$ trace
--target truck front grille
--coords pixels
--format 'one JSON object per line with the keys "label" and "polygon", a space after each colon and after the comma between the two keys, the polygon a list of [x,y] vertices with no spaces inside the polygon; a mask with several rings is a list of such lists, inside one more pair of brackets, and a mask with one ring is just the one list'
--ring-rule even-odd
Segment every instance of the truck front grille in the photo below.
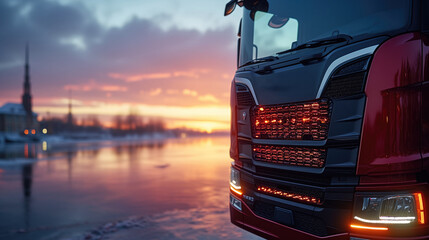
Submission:
{"label": "truck front grille", "polygon": [[265,145],[259,144],[254,144],[252,148],[254,160],[270,163],[300,166],[319,168],[322,168],[324,165],[326,157],[326,148],[297,147],[285,146]]}
{"label": "truck front grille", "polygon": [[331,106],[329,100],[320,100],[316,101],[280,105],[258,106],[253,107],[251,111],[252,121],[252,134],[254,138],[261,139],[273,139],[296,140],[324,140],[327,138],[330,119]]}

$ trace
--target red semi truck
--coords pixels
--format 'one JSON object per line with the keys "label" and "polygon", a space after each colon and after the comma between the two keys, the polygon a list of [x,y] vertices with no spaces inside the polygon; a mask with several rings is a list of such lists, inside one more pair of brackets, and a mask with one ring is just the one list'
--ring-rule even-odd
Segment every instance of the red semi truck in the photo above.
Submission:
{"label": "red semi truck", "polygon": [[367,0],[353,1],[331,0],[232,0],[226,6],[225,15],[229,15],[237,6],[242,7],[243,13],[238,33],[238,66],[231,88],[231,139],[230,214],[232,223],[242,228],[269,239],[429,239],[429,4],[429,0]]}

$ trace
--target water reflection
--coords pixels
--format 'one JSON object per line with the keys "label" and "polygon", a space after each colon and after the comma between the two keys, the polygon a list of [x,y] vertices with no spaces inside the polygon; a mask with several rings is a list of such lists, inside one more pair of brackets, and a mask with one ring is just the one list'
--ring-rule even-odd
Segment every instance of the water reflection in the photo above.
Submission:
{"label": "water reflection", "polygon": [[68,174],[68,179],[70,183],[72,179],[73,160],[73,158],[76,157],[76,152],[68,151],[66,153],[67,164]]}
{"label": "water reflection", "polygon": [[[210,223],[204,223],[207,231],[217,229],[221,226],[229,226],[228,211],[228,183],[229,159],[228,154],[229,138],[209,138],[205,139],[186,139],[150,142],[107,141],[94,143],[48,143],[45,151],[43,144],[17,146],[14,153],[1,152],[0,167],[0,192],[9,194],[0,194],[0,206],[7,206],[0,209],[0,238],[5,235],[9,240],[17,236],[12,233],[23,228],[27,234],[21,234],[19,239],[37,239],[40,233],[39,229],[51,229],[55,232],[67,232],[65,226],[76,225],[85,227],[88,223],[101,223],[133,216],[141,216],[156,219],[156,216],[176,211],[183,212],[194,211],[206,213],[221,212],[217,217],[206,217]],[[225,232],[232,231],[231,236],[240,237],[243,232],[231,226]],[[179,228],[170,227],[167,231],[175,231]]]}
{"label": "water reflection", "polygon": [[31,164],[24,164],[22,168],[22,183],[24,192],[24,196],[26,199],[31,197],[32,176],[33,170],[33,165]]}
{"label": "water reflection", "polygon": [[25,224],[25,226],[27,229],[30,225],[29,221],[31,209],[31,192],[32,182],[33,168],[32,164],[24,164],[22,168],[22,183],[24,194],[24,211],[25,215],[24,218]]}

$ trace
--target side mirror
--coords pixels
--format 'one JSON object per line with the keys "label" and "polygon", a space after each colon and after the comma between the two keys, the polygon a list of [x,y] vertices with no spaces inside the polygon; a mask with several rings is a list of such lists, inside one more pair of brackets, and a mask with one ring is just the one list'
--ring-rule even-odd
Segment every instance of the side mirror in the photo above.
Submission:
{"label": "side mirror", "polygon": [[289,20],[289,18],[285,17],[281,17],[277,15],[273,15],[270,19],[268,25],[269,27],[277,29],[283,27]]}
{"label": "side mirror", "polygon": [[231,1],[227,3],[225,7],[224,16],[228,16],[229,15],[234,11],[237,4],[237,0],[231,0]]}

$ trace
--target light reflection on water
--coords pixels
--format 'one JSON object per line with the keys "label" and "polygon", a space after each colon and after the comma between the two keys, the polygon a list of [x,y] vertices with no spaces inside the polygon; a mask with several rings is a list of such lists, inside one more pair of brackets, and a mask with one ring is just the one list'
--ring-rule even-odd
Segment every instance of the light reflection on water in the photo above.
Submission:
{"label": "light reflection on water", "polygon": [[[0,235],[18,239],[35,238],[46,239],[45,236],[51,232],[61,232],[62,226],[77,225],[84,229],[92,224],[98,224],[134,216],[143,216],[160,223],[165,222],[165,216],[172,219],[165,231],[177,231],[186,225],[186,219],[193,221],[192,216],[200,214],[200,218],[210,219],[201,224],[207,234],[217,231],[220,225],[224,228],[221,239],[227,235],[237,239],[251,236],[230,225],[228,213],[228,196],[229,160],[228,151],[229,137],[212,138],[176,139],[153,143],[143,142],[110,142],[55,144],[49,143],[14,145],[0,151]],[[20,230],[27,233],[17,235]]]}

